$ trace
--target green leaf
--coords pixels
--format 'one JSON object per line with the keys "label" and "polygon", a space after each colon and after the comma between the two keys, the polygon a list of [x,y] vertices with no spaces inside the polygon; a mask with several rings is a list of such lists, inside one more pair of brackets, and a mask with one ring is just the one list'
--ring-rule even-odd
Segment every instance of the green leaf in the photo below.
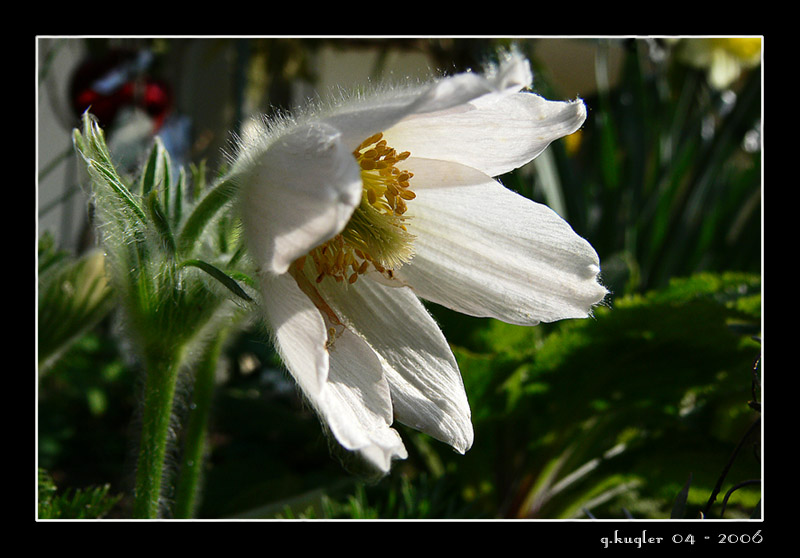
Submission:
{"label": "green leaf", "polygon": [[163,168],[161,168],[163,145],[159,138],[155,138],[153,146],[148,157],[141,177],[140,186],[140,193],[142,197],[147,197],[156,187],[161,180],[163,173]]}
{"label": "green leaf", "polygon": [[76,260],[66,257],[53,262],[54,258],[45,250],[44,254],[40,253],[40,262],[45,261],[44,268],[40,267],[38,282],[37,333],[38,353],[40,372],[48,369],[55,361],[75,340],[105,317],[111,310],[114,304],[112,291],[109,286],[104,267],[104,255],[99,251],[93,251]]}
{"label": "green leaf", "polygon": [[[471,402],[476,440],[482,440],[480,450],[469,454],[473,461],[485,454],[487,461],[472,465],[477,471],[501,462],[519,464],[511,471],[494,472],[499,477],[525,478],[524,493],[513,496],[515,501],[536,507],[516,509],[517,516],[568,517],[591,503],[593,516],[608,517],[609,513],[620,513],[620,504],[640,518],[668,517],[688,472],[692,470],[692,488],[683,507],[691,515],[705,500],[735,446],[752,421],[752,361],[761,349],[739,325],[760,323],[760,280],[756,275],[730,274],[702,274],[672,282],[668,288],[616,300],[613,309],[597,308],[593,319],[564,321],[545,328],[525,328],[494,321],[476,337],[473,352],[456,347],[455,352]],[[760,463],[751,452],[741,452],[736,472],[729,475],[731,483],[760,477]],[[758,486],[742,487],[736,514],[749,513],[758,497]],[[609,448],[621,447],[626,450],[608,455]]]}
{"label": "green leaf", "polygon": [[[143,198],[147,198],[151,193],[157,189],[161,192],[161,198],[160,202],[163,208],[163,213],[165,217],[170,215],[170,208],[172,204],[172,192],[171,181],[172,165],[170,156],[160,137],[156,136],[154,139],[153,145],[144,168],[140,182],[141,194]],[[176,193],[177,198],[181,196]]]}
{"label": "green leaf", "polygon": [[109,512],[122,498],[118,495],[110,495],[110,485],[74,490],[68,490],[62,494],[57,494],[57,488],[52,478],[46,471],[39,469],[38,474],[38,519],[97,519],[106,516]]}
{"label": "green leaf", "polygon": [[676,498],[670,515],[670,519],[683,519],[685,516],[686,504],[692,479],[691,473],[686,483],[681,491]]}
{"label": "green leaf", "polygon": [[213,220],[224,206],[231,201],[238,190],[237,185],[231,180],[227,179],[222,181],[212,188],[196,205],[183,226],[178,238],[178,249],[180,254],[189,254],[193,248],[208,224]]}
{"label": "green leaf", "polygon": [[147,202],[148,212],[169,256],[174,256],[176,251],[176,246],[174,237],[165,211],[162,207],[157,196],[157,191],[152,190],[147,197]]}
{"label": "green leaf", "polygon": [[112,199],[131,210],[141,222],[145,222],[146,218],[144,211],[116,171],[107,148],[104,135],[95,118],[86,112],[83,118],[83,136],[76,128],[73,132],[73,142],[77,151],[85,161],[89,174],[95,186],[94,190],[95,194],[102,196],[106,193],[104,186],[108,187]]}
{"label": "green leaf", "polygon": [[182,166],[179,171],[178,181],[176,183],[174,204],[172,221],[175,226],[177,226],[181,223],[184,198],[187,178],[185,169]]}
{"label": "green leaf", "polygon": [[254,301],[235,280],[223,271],[209,263],[198,259],[194,259],[183,262],[181,267],[195,267],[204,271],[213,277],[237,296],[248,302]]}

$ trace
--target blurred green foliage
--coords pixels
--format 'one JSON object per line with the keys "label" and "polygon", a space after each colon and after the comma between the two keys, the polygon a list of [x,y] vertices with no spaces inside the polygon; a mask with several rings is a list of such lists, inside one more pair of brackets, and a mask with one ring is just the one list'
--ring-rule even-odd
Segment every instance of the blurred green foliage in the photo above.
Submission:
{"label": "blurred green foliage", "polygon": [[[202,518],[637,518],[758,517],[761,491],[760,419],[761,247],[761,152],[747,140],[760,132],[761,83],[758,69],[744,74],[729,91],[717,91],[707,85],[703,71],[670,58],[668,46],[641,40],[598,42],[597,72],[603,73],[606,48],[621,46],[622,63],[619,77],[585,98],[590,115],[576,142],[555,142],[535,166],[500,177],[504,184],[531,198],[561,207],[569,223],[598,249],[611,296],[591,319],[526,328],[464,316],[430,305],[459,361],[473,413],[475,444],[465,457],[413,430],[398,426],[411,455],[377,484],[346,472],[343,454],[324,435],[316,417],[299,400],[294,386],[258,326],[246,328],[224,345],[224,374],[218,373],[213,398],[202,497],[195,515]],[[90,319],[64,311],[51,291],[46,263],[78,261],[44,241],[40,252],[39,357],[57,355],[38,380],[38,454],[40,468],[39,517],[128,517],[139,371],[121,355],[112,309],[98,303]],[[289,79],[314,79],[307,59],[325,40],[257,40],[237,48],[243,69],[263,61],[261,89],[273,106],[285,106]],[[356,40],[358,48],[420,50],[446,70],[476,66],[503,40]],[[535,40],[519,45],[535,64],[537,93],[560,98],[535,56]],[[192,408],[192,386],[186,379],[178,386],[179,409]],[[63,335],[78,323],[89,326],[76,336]],[[330,40],[337,47],[353,46],[353,42]],[[653,57],[655,47],[665,50],[667,57]],[[180,462],[181,436],[173,460]],[[59,496],[52,478],[65,490]]]}
{"label": "blurred green foliage", "polygon": [[108,287],[104,270],[103,255],[95,249],[76,259],[63,250],[57,250],[52,235],[46,233],[39,239],[38,252],[37,286],[39,311],[37,317],[38,364],[40,372],[44,373],[56,362],[67,347],[103,319],[113,308],[112,290]]}
{"label": "blurred green foliage", "polygon": [[110,509],[114,507],[121,497],[109,494],[110,485],[82,490],[67,491],[59,494],[52,478],[44,471],[40,469],[38,475],[38,517],[42,519],[99,519],[106,515]]}
{"label": "blurred green foliage", "polygon": [[[761,313],[749,303],[760,298],[760,281],[751,275],[698,275],[686,280],[676,280],[667,289],[617,299],[613,309],[599,308],[594,320],[565,322],[548,334],[495,322],[477,334],[476,350],[457,352],[476,413],[476,443],[496,445],[479,453],[511,465],[506,490],[517,494],[505,515],[517,517],[574,517],[585,508],[599,507],[601,516],[619,516],[621,504],[638,517],[663,517],[689,474],[694,477],[690,506],[710,492],[731,450],[758,415],[748,405],[753,379],[753,364],[760,346],[740,331],[746,326],[757,332]],[[736,471],[747,479],[760,477],[760,460],[743,458]],[[758,490],[740,496],[745,511],[757,503]],[[620,492],[625,487],[624,496],[609,505],[606,501]]]}

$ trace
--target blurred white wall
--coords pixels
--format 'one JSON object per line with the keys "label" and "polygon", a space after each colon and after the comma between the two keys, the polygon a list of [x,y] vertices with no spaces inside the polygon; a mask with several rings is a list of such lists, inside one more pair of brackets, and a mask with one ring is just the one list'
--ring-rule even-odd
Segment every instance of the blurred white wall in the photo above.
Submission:
{"label": "blurred white wall", "polygon": [[[47,64],[47,79],[39,84],[37,96],[37,175],[47,171],[48,166],[55,165],[37,184],[37,239],[44,230],[49,230],[71,246],[79,233],[82,222],[81,216],[85,211],[85,197],[80,193],[70,196],[75,166],[71,149],[72,145],[70,131],[73,124],[73,116],[67,104],[65,88],[72,71],[84,56],[83,44],[78,41],[66,41],[56,44],[53,39],[37,38],[37,74]],[[64,196],[68,196],[61,204],[57,201]],[[49,53],[52,57],[48,63],[45,58]]]}

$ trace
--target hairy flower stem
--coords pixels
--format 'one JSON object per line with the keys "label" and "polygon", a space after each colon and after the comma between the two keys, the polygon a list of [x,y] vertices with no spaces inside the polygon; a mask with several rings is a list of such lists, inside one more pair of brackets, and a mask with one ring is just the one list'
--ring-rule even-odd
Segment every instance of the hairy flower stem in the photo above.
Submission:
{"label": "hairy flower stem", "polygon": [[136,484],[133,511],[134,518],[143,519],[153,519],[159,517],[162,492],[162,483],[165,473],[164,469],[175,391],[181,359],[174,355],[166,355],[160,358],[147,358],[140,444],[136,475]]}
{"label": "hairy flower stem", "polygon": [[177,483],[175,504],[173,514],[176,519],[187,519],[193,517],[199,503],[202,472],[207,446],[208,422],[213,399],[215,375],[222,348],[227,337],[227,330],[223,329],[210,341],[196,366],[191,404],[185,431],[184,445],[181,459],[180,476]]}

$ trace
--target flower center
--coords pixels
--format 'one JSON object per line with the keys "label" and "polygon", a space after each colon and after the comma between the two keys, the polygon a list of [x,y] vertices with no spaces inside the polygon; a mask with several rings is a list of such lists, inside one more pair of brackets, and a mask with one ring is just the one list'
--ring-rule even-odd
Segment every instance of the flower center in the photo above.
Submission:
{"label": "flower center", "polygon": [[354,282],[371,267],[381,273],[390,277],[394,271],[413,257],[413,237],[405,227],[407,202],[415,198],[415,194],[408,186],[413,173],[398,169],[397,164],[409,157],[409,152],[398,153],[382,139],[382,134],[378,133],[362,142],[353,153],[360,167],[363,186],[362,199],[343,231],[332,239],[312,250],[308,255],[313,262],[318,284],[327,275],[338,281]]}

